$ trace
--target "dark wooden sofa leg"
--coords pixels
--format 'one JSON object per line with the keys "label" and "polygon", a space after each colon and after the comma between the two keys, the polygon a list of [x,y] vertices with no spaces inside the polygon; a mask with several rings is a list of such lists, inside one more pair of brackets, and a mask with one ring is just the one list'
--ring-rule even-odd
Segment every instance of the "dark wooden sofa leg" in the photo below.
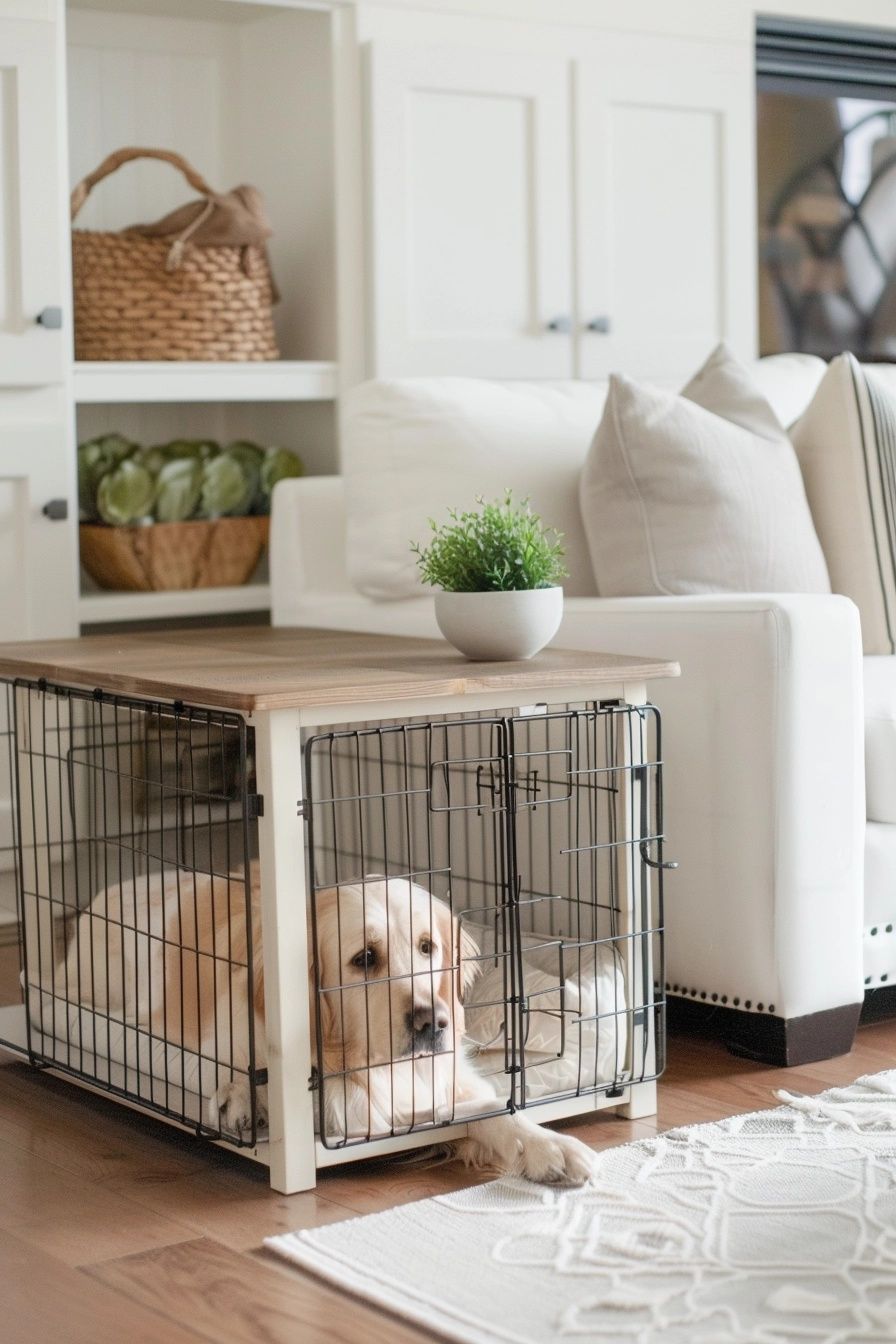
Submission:
{"label": "dark wooden sofa leg", "polygon": [[794,1066],[831,1058],[851,1051],[862,1007],[862,1003],[844,1005],[796,1018],[786,1019],[767,1012],[749,1012],[729,1007],[686,999],[672,995],[667,1002],[667,1021],[670,1032],[681,1031],[697,1033],[722,1040],[732,1053],[775,1066]]}

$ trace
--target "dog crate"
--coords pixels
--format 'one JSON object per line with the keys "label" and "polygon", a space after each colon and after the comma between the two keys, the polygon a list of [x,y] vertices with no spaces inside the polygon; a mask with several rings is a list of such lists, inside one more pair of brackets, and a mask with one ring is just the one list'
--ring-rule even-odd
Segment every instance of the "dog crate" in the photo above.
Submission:
{"label": "dog crate", "polygon": [[651,705],[619,698],[522,705],[520,695],[466,710],[449,696],[431,713],[354,717],[343,708],[246,713],[17,676],[3,682],[2,744],[12,808],[0,866],[0,889],[18,932],[18,966],[4,975],[0,1041],[33,1062],[270,1164],[277,1189],[313,1184],[313,1167],[447,1138],[474,1119],[520,1110],[551,1120],[610,1105],[650,1114],[664,1054],[662,750],[659,715]]}

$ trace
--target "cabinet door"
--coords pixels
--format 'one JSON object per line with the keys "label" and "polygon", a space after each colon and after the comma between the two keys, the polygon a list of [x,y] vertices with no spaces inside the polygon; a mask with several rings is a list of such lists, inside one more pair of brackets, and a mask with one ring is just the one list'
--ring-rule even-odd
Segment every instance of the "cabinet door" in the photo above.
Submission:
{"label": "cabinet door", "polygon": [[65,428],[52,423],[14,423],[0,422],[0,642],[27,639],[65,638],[77,634],[77,555],[74,512],[69,504],[68,517],[55,520],[42,512],[49,503],[68,500],[71,488],[66,466],[69,448]]}
{"label": "cabinet door", "polygon": [[579,302],[576,322],[579,375],[601,379],[613,370],[648,378],[686,378],[723,336],[743,359],[755,357],[755,218],[752,69],[747,50],[671,39],[644,39],[636,49],[624,39],[609,38],[602,57],[577,64],[575,75]]}
{"label": "cabinet door", "polygon": [[60,67],[57,24],[52,21],[21,21],[5,18],[0,5],[0,385],[9,387],[60,382],[63,376],[68,338],[62,319],[68,320],[68,303],[63,298],[63,267],[65,220],[60,199],[62,184],[60,133],[58,111],[62,77]]}
{"label": "cabinet door", "polygon": [[377,375],[462,374],[497,377],[564,377],[572,371],[568,73],[567,62],[490,52],[421,48],[380,48],[373,43],[368,68],[371,216],[371,372]]}

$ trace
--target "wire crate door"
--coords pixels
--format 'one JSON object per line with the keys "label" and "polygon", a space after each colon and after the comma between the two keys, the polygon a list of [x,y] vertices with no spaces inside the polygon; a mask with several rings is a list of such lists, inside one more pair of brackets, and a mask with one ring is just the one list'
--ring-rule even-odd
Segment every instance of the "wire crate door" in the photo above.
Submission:
{"label": "wire crate door", "polygon": [[648,847],[658,836],[651,826],[649,798],[659,798],[659,765],[653,742],[654,709],[616,705],[521,715],[510,720],[516,908],[519,926],[520,1010],[517,1105],[524,1106],[565,1097],[613,1091],[657,1076],[658,1005],[654,973],[662,955],[658,884],[652,884]]}
{"label": "wire crate door", "polygon": [[[306,744],[306,802],[309,838],[319,1135],[325,1146],[342,1146],[507,1110],[512,1094],[516,975],[506,720],[486,717],[341,730],[313,737]],[[461,1083],[469,1041],[480,1047],[479,1071],[493,1080],[484,1100],[465,1105]],[[468,989],[488,975],[493,997],[470,1009]]]}

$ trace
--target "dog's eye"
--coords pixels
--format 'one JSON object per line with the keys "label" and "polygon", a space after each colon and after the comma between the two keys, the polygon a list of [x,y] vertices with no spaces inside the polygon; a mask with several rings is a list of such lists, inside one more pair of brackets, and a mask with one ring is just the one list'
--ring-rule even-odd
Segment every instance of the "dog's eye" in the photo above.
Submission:
{"label": "dog's eye", "polygon": [[432,956],[435,950],[435,944],[429,939],[425,938],[420,941],[419,949],[420,953],[425,956]]}
{"label": "dog's eye", "polygon": [[351,964],[359,969],[370,969],[374,967],[377,959],[375,950],[368,946],[351,959]]}

